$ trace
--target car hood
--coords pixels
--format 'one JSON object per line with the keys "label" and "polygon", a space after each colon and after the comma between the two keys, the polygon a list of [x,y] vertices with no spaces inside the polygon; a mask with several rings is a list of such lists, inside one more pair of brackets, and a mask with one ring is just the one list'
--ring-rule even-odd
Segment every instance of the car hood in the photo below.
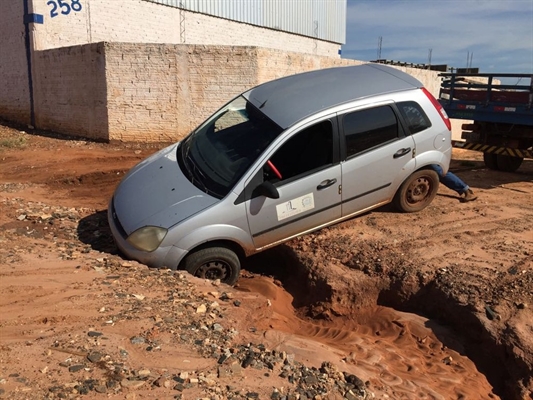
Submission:
{"label": "car hood", "polygon": [[144,226],[159,226],[167,229],[185,219],[214,204],[219,200],[205,193],[192,184],[183,174],[176,160],[177,143],[162,150],[143,161],[129,171],[120,183],[114,194],[113,202],[115,214],[127,235]]}

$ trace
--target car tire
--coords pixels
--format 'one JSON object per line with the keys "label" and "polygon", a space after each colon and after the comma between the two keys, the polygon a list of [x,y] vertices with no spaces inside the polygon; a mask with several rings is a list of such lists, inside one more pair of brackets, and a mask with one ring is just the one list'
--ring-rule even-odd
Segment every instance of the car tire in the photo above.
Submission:
{"label": "car tire", "polygon": [[439,177],[437,172],[428,169],[424,169],[415,172],[404,181],[398,190],[393,200],[393,203],[398,210],[404,212],[416,212],[421,210],[428,206],[437,194],[439,183]]}
{"label": "car tire", "polygon": [[497,155],[496,161],[497,163],[498,168],[500,171],[509,172],[515,172],[520,166],[522,164],[523,158],[519,157],[515,157],[504,155]]}
{"label": "car tire", "polygon": [[497,162],[497,155],[493,153],[489,153],[485,152],[484,151],[483,156],[484,163],[486,167],[492,170],[499,170]]}
{"label": "car tire", "polygon": [[213,280],[220,279],[220,281],[229,285],[234,285],[240,275],[240,261],[235,252],[225,247],[207,247],[191,253],[184,259],[183,269],[196,277]]}

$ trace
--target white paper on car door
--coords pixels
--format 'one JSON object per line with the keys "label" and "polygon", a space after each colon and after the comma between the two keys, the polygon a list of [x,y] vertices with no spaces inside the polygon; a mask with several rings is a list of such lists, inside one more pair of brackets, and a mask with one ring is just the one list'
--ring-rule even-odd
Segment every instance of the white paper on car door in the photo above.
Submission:
{"label": "white paper on car door", "polygon": [[307,194],[278,205],[276,207],[278,221],[280,221],[293,216],[304,212],[312,209],[315,207],[314,202],[314,198],[313,193]]}

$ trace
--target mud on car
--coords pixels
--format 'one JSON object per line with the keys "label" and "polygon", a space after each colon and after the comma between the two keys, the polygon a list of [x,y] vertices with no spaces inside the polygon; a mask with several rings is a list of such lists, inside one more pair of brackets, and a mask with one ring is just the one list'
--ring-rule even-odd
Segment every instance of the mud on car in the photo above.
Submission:
{"label": "mud on car", "polygon": [[131,169],[118,186],[109,204],[108,220],[117,245],[122,253],[149,266],[186,270],[196,276],[234,284],[238,278],[242,259],[295,237],[344,220],[391,202],[402,212],[417,212],[431,203],[438,190],[439,177],[428,165],[435,164],[447,171],[452,149],[449,119],[440,105],[418,80],[394,68],[376,64],[331,68],[293,75],[262,84],[243,93],[230,101],[181,141],[158,152]]}

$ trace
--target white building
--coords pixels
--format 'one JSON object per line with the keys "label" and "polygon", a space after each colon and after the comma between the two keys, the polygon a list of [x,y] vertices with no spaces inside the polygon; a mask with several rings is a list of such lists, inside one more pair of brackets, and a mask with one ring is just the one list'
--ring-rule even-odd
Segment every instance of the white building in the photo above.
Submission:
{"label": "white building", "polygon": [[[46,74],[38,60],[46,50],[98,43],[178,44],[216,46],[249,46],[338,58],[341,44],[345,41],[346,0],[104,0],[1,0],[0,6],[0,117],[7,119],[39,126],[39,121],[48,119],[38,112],[42,108],[38,101],[46,100],[41,90]],[[68,85],[72,83],[67,80],[61,83],[68,91]]]}
{"label": "white building", "polygon": [[[211,113],[237,94],[265,81],[294,73],[333,66],[361,64],[357,60],[340,59],[340,49],[345,40],[346,24],[346,0],[0,0],[0,118],[48,130],[100,140],[170,141],[181,138]],[[438,79],[433,71],[410,69],[410,73],[422,81],[434,94],[438,89]]]}

